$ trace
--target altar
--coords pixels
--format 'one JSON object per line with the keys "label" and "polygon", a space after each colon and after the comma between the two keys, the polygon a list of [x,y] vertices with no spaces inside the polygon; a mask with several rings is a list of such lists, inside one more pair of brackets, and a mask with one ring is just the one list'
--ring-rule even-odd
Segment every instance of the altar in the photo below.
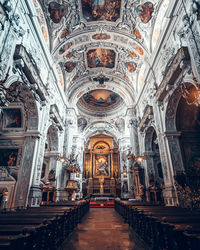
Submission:
{"label": "altar", "polygon": [[119,153],[117,145],[114,141],[113,137],[101,134],[94,136],[90,137],[90,141],[85,145],[84,158],[84,169],[83,176],[85,180],[85,184],[83,186],[83,193],[88,197],[94,194],[111,194],[115,197],[120,196],[121,192],[120,170],[119,163]]}

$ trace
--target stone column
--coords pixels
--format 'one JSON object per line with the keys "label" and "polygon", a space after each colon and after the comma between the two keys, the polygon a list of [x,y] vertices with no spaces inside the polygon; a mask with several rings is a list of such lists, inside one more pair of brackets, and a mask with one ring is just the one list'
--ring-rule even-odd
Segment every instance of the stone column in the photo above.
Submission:
{"label": "stone column", "polygon": [[29,194],[29,200],[28,202],[29,206],[39,206],[41,201],[41,197],[40,180],[42,168],[43,160],[44,160],[45,144],[47,133],[48,126],[50,121],[49,118],[49,111],[50,107],[49,106],[45,106],[41,115],[40,126],[41,135],[39,139],[38,138],[37,146],[35,154],[35,159],[34,157],[35,164],[33,168],[32,176],[32,182]]}
{"label": "stone column", "polygon": [[166,205],[177,205],[177,197],[175,192],[174,183],[174,173],[171,161],[170,160],[170,154],[168,148],[168,142],[164,132],[164,123],[162,119],[162,113],[161,106],[157,105],[154,105],[154,113],[155,121],[158,132],[157,136],[158,140],[159,148],[160,152],[160,156],[163,174],[165,188],[164,186],[163,194],[164,200]]}
{"label": "stone column", "polygon": [[132,109],[130,114],[129,115],[129,123],[128,127],[129,125],[130,137],[130,141],[132,149],[132,152],[134,155],[138,155],[139,153],[139,148],[138,131],[138,122],[136,117],[136,113],[135,109]]}

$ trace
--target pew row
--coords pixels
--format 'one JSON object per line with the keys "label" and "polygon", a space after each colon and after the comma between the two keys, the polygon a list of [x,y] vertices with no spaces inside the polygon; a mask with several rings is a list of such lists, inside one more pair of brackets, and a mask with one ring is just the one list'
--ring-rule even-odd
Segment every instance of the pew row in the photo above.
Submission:
{"label": "pew row", "polygon": [[143,202],[133,201],[125,201],[115,200],[115,209],[133,229],[146,243],[150,248],[158,250],[162,249],[177,250],[193,250],[200,249],[200,210],[192,211],[177,207],[167,207]]}
{"label": "pew row", "polygon": [[45,249],[57,249],[61,244],[76,227],[83,217],[89,210],[89,201],[85,201],[80,203],[67,204],[63,203],[58,205],[54,204],[51,206],[45,206],[34,208],[23,209],[15,211],[0,211],[0,249],[10,250],[13,249],[18,249],[22,250],[31,249],[41,250]]}

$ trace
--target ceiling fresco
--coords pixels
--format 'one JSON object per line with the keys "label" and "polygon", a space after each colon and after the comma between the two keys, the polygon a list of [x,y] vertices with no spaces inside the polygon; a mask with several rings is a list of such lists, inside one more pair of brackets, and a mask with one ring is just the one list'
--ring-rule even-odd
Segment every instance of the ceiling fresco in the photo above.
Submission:
{"label": "ceiling fresco", "polygon": [[121,1],[122,0],[111,0],[113,1],[107,0],[81,0],[82,9],[82,13],[84,20],[85,18],[88,22],[97,21],[105,21],[103,20],[115,22],[120,17]]}
{"label": "ceiling fresco", "polygon": [[[162,20],[164,15],[168,8],[170,0],[67,0],[32,0],[38,12],[38,18],[45,40],[49,45],[53,59],[58,67],[60,82],[64,87],[67,99],[70,104],[79,106],[81,105],[91,109],[103,111],[113,109],[119,104],[122,105],[123,101],[127,104],[133,102],[137,91],[144,81],[145,65],[148,65],[152,58],[152,52],[159,40],[162,29]],[[121,120],[116,124],[122,124]],[[117,94],[114,92],[121,93],[124,95]]]}
{"label": "ceiling fresco", "polygon": [[51,20],[55,23],[59,23],[63,17],[66,13],[66,6],[58,3],[56,2],[50,2],[49,4],[49,8],[48,8],[50,15]]}
{"label": "ceiling fresco", "polygon": [[90,105],[91,106],[98,108],[106,108],[111,106],[115,104],[119,101],[120,97],[119,95],[111,91],[107,90],[93,90],[83,95],[82,99],[85,103]]}
{"label": "ceiling fresco", "polygon": [[145,2],[144,4],[138,5],[136,9],[136,13],[138,14],[140,18],[143,23],[148,23],[152,17],[152,13],[154,12],[154,7],[152,2]]}
{"label": "ceiling fresco", "polygon": [[87,57],[88,67],[91,68],[99,67],[112,68],[115,66],[115,57],[116,55],[114,51],[110,49],[96,48],[98,49],[93,49],[88,51],[87,53]]}

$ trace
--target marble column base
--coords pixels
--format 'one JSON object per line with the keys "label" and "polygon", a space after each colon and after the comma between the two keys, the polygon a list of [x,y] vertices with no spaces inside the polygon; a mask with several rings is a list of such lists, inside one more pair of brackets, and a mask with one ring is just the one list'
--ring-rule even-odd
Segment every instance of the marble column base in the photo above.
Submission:
{"label": "marble column base", "polygon": [[68,196],[69,196],[68,192],[63,188],[64,189],[59,188],[61,189],[57,189],[56,192],[56,202],[63,201],[64,201],[68,200]]}
{"label": "marble column base", "polygon": [[37,186],[33,187],[30,188],[30,189],[28,201],[28,206],[33,207],[39,207],[41,202],[42,195],[41,188]]}
{"label": "marble column base", "polygon": [[177,196],[175,190],[173,186],[165,186],[164,191],[163,189],[163,194],[164,202],[166,206],[176,206],[178,205],[178,201]]}

